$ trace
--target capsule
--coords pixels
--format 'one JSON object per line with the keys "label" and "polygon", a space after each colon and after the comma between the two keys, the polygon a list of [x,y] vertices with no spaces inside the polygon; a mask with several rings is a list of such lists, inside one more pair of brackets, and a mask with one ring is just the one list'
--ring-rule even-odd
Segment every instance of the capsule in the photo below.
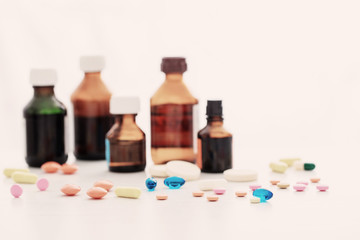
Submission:
{"label": "capsule", "polygon": [[12,179],[17,183],[22,183],[35,184],[37,182],[38,176],[36,174],[24,172],[14,172],[12,175]]}
{"label": "capsule", "polygon": [[286,163],[282,162],[271,162],[270,165],[269,165],[273,172],[282,173],[283,173],[287,170],[288,166]]}
{"label": "capsule", "polygon": [[171,189],[178,189],[185,184],[185,180],[183,178],[174,176],[173,177],[169,177],[164,180],[164,184]]}
{"label": "capsule", "polygon": [[153,178],[147,178],[145,182],[145,184],[149,191],[154,191],[157,185],[157,180]]}
{"label": "capsule", "polygon": [[265,202],[273,197],[273,193],[270,191],[266,189],[259,188],[259,189],[254,190],[253,192],[253,196],[256,197],[260,198],[260,202]]}
{"label": "capsule", "polygon": [[298,162],[294,163],[294,166],[296,170],[303,170],[310,171],[315,169],[316,165],[313,163],[309,163]]}

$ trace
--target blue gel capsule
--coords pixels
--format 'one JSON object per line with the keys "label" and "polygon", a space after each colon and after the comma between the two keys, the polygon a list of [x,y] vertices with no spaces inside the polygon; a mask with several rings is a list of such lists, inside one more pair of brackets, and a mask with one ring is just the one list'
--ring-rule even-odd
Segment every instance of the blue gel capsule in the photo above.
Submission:
{"label": "blue gel capsule", "polygon": [[264,189],[260,188],[253,191],[253,196],[259,197],[260,198],[260,202],[265,202],[273,197],[273,193],[271,191]]}
{"label": "blue gel capsule", "polygon": [[153,178],[147,178],[145,182],[145,184],[149,191],[154,191],[157,185],[157,180]]}
{"label": "blue gel capsule", "polygon": [[183,178],[174,176],[173,177],[169,177],[164,180],[164,184],[171,189],[178,189],[185,184],[185,180]]}

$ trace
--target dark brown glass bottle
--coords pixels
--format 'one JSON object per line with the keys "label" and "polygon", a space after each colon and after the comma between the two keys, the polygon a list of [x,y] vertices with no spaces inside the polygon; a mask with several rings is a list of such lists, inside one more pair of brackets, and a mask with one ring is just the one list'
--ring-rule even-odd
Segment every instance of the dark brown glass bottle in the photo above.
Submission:
{"label": "dark brown glass bottle", "polygon": [[113,122],[112,118],[109,112],[109,103],[111,94],[103,82],[100,73],[104,66],[104,59],[99,56],[89,56],[80,58],[80,64],[81,68],[85,73],[84,79],[72,95],[71,99],[74,109],[74,121],[75,145],[74,154],[77,159],[84,160],[100,160],[105,159],[105,137]]}
{"label": "dark brown glass bottle", "polygon": [[115,123],[107,134],[106,139],[106,157],[110,171],[115,172],[127,172],[144,171],[146,164],[146,149],[145,134],[136,124],[135,118],[139,110],[140,105],[139,98],[135,97],[112,97],[110,104],[110,111],[115,117]]}
{"label": "dark brown glass bottle", "polygon": [[160,87],[150,100],[151,104],[151,151],[152,159],[155,164],[162,164],[172,160],[182,160],[194,162],[196,157],[194,149],[194,132],[197,133],[193,123],[197,113],[196,108],[198,100],[193,97],[183,81],[183,74],[187,69],[185,58],[171,57],[169,58],[163,58],[162,62],[161,69],[166,75],[165,81]]}
{"label": "dark brown glass bottle", "polygon": [[198,147],[197,164],[202,171],[203,172],[216,173],[220,173],[228,169],[232,168],[232,134],[227,131],[223,128],[222,105],[222,101],[207,101],[207,126],[198,132]]}
{"label": "dark brown glass bottle", "polygon": [[23,112],[24,114],[26,130],[26,161],[29,166],[34,167],[39,167],[44,163],[48,161],[54,161],[63,164],[67,161],[68,156],[66,147],[67,143],[66,135],[66,121],[67,111],[64,105],[55,97],[54,90],[54,85],[56,81],[56,71],[49,69],[35,69],[31,71],[30,79],[34,89],[34,95],[29,104],[25,107]]}

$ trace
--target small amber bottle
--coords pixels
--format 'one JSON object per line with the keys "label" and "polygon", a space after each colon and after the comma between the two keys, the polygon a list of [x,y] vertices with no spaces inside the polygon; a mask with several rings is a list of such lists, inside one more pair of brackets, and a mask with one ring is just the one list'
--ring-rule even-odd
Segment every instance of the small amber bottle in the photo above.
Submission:
{"label": "small amber bottle", "polygon": [[105,137],[113,122],[109,112],[109,103],[111,95],[101,78],[101,71],[105,65],[105,59],[101,56],[84,56],[80,58],[80,67],[85,73],[84,78],[71,97],[74,109],[74,129],[75,145],[74,154],[77,159],[84,160],[105,160]]}
{"label": "small amber bottle", "polygon": [[232,167],[232,134],[225,130],[223,126],[222,107],[222,101],[218,100],[214,101],[207,101],[207,108],[206,112],[207,116],[207,126],[198,132],[198,147],[197,164],[202,171],[203,172],[216,173],[220,173]]}
{"label": "small amber bottle", "polygon": [[106,158],[110,171],[115,172],[132,172],[144,170],[146,165],[146,149],[145,134],[136,124],[135,118],[140,108],[140,100],[136,97],[112,97],[110,103],[110,113],[114,115],[115,119],[115,123],[106,135]]}
{"label": "small amber bottle", "polygon": [[194,140],[196,140],[196,126],[198,101],[190,92],[183,81],[183,73],[187,70],[187,66],[185,58],[177,57],[167,57],[162,59],[161,69],[166,75],[165,81],[156,92],[150,100],[151,108],[151,153],[152,159],[155,164],[162,164],[172,160],[183,160],[191,162],[195,162],[196,156],[194,146]]}

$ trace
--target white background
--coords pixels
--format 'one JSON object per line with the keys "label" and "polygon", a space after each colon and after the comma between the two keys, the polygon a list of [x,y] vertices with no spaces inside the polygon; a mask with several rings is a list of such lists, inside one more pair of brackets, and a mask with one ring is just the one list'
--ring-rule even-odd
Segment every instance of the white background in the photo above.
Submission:
{"label": "white background", "polygon": [[[109,88],[116,95],[137,95],[141,97],[142,109],[136,120],[150,141],[149,99],[164,80],[164,76],[160,71],[161,58],[165,56],[183,56],[187,58],[188,70],[184,77],[186,85],[200,101],[200,127],[204,126],[206,100],[210,98],[223,98],[225,125],[234,135],[234,165],[239,168],[250,167],[258,170],[265,184],[269,179],[268,163],[281,157],[294,156],[318,163],[318,174],[327,178],[327,182],[334,184],[330,195],[319,200],[312,192],[309,203],[289,196],[272,207],[249,208],[249,204],[243,204],[241,210],[233,201],[217,209],[205,209],[196,204],[196,211],[190,200],[186,200],[184,211],[177,222],[179,230],[163,219],[170,219],[169,208],[156,208],[159,212],[148,211],[154,203],[144,197],[146,203],[138,202],[134,219],[130,218],[127,234],[133,230],[138,234],[155,233],[169,237],[172,229],[180,237],[182,223],[196,216],[186,236],[205,236],[194,232],[196,228],[210,229],[201,233],[218,237],[236,234],[264,238],[266,233],[279,235],[283,223],[286,235],[299,231],[297,236],[306,237],[307,229],[315,236],[334,238],[353,235],[360,230],[353,225],[360,223],[357,193],[351,193],[349,180],[359,183],[358,170],[360,166],[360,5],[359,1],[304,0],[208,1],[157,1],[92,1],[0,0],[0,138],[1,166],[24,165],[23,152],[24,135],[22,110],[32,96],[32,89],[29,83],[30,68],[56,68],[60,80],[56,87],[56,95],[67,107],[72,121],[70,96],[83,77],[78,63],[80,55],[103,54],[106,58],[106,68],[101,75]],[[86,213],[88,209],[84,207],[76,218],[71,214],[57,218],[62,212],[47,210],[43,213],[32,197],[24,197],[22,208],[12,201],[7,192],[11,182],[5,180],[1,187],[0,203],[6,207],[6,217],[2,219],[0,228],[9,230],[4,234],[15,234],[6,227],[10,224],[15,228],[17,218],[24,219],[18,227],[27,229],[19,234],[33,233],[33,239],[40,239],[41,230],[27,225],[31,220],[44,224],[53,221],[58,228],[65,226],[74,231],[74,236],[95,237],[91,234],[81,235],[97,226],[88,222],[93,218],[99,229],[114,229],[103,236],[112,236],[117,228],[121,237],[121,223],[108,208],[105,212]],[[141,173],[126,177],[107,173],[105,163],[80,163],[84,170],[84,177],[79,173],[75,180],[89,185],[92,181],[105,176],[115,181],[119,178],[126,182],[142,182]],[[48,200],[54,204],[54,209],[61,209],[64,203],[49,193]],[[294,202],[299,208],[292,213],[289,209],[289,202]],[[141,228],[148,224],[144,219],[162,224],[151,223],[154,229]],[[115,222],[104,223],[99,220],[107,216]],[[309,175],[289,175],[285,178],[304,178]],[[54,177],[60,186],[63,178]],[[173,210],[179,206],[168,201]],[[208,222],[211,216],[215,222]],[[259,214],[258,219],[251,214]],[[80,224],[76,232],[75,224]],[[215,235],[215,226],[219,228]]]}

